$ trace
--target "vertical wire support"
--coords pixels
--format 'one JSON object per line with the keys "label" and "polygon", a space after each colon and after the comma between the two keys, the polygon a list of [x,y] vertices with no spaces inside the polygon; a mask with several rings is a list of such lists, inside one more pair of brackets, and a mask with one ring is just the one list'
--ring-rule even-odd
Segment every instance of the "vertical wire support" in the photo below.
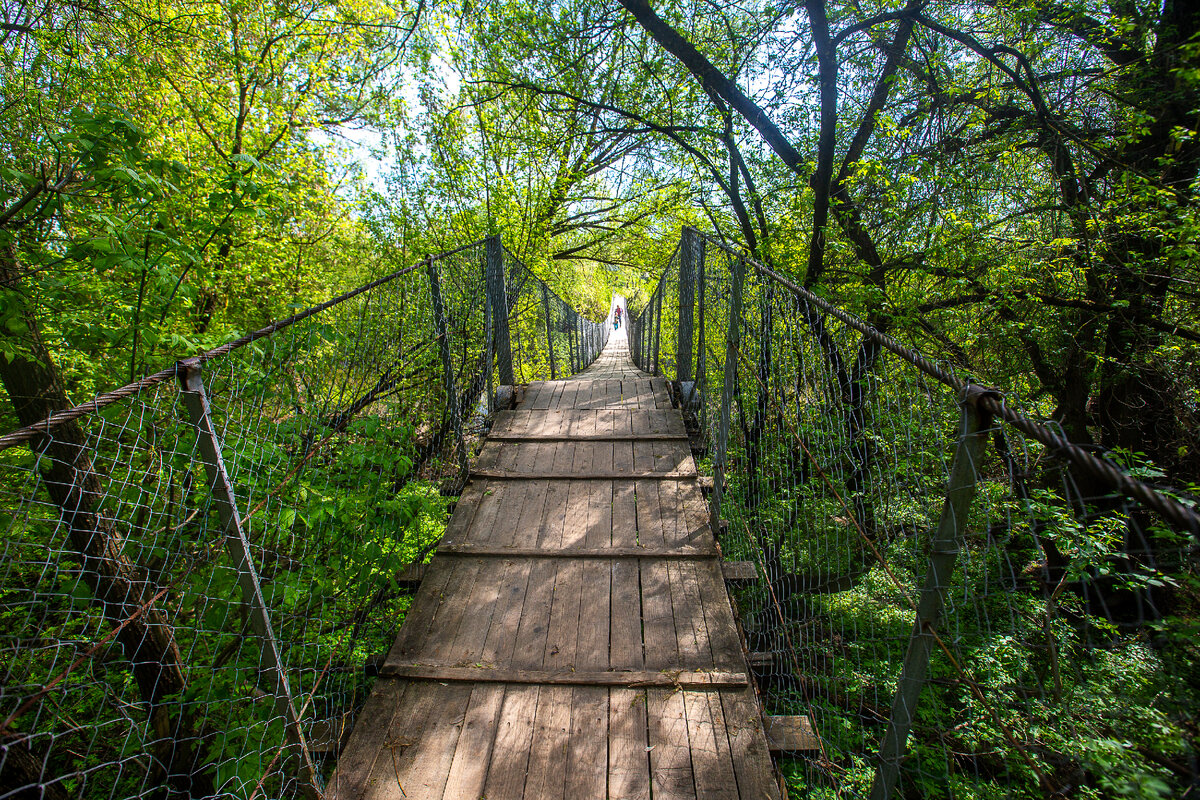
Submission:
{"label": "vertical wire support", "polygon": [[681,383],[692,380],[693,334],[693,314],[695,287],[694,283],[695,267],[694,251],[696,246],[696,232],[691,228],[686,226],[682,229],[680,247],[680,269],[678,303],[679,318],[675,380]]}
{"label": "vertical wire support", "polygon": [[960,398],[961,413],[960,432],[953,457],[944,504],[929,552],[929,561],[923,587],[918,600],[916,616],[896,690],[870,796],[871,800],[889,800],[898,781],[901,762],[924,683],[935,639],[934,632],[939,622],[967,525],[969,510],[974,498],[991,421],[990,416],[979,410],[975,401],[986,392],[980,386],[968,385]]}
{"label": "vertical wire support", "polygon": [[492,310],[496,360],[499,371],[499,380],[502,385],[514,385],[514,378],[511,342],[509,326],[509,312],[503,248],[499,234],[488,237],[485,244],[486,260],[486,281],[488,302]]}
{"label": "vertical wire support", "polygon": [[666,287],[665,273],[664,278],[657,294],[655,315],[656,319],[655,334],[653,346],[653,369],[652,374],[657,375],[660,373],[660,346],[662,323],[662,305]]}
{"label": "vertical wire support", "polygon": [[698,241],[695,264],[695,277],[697,288],[697,315],[696,382],[697,401],[699,405],[699,424],[702,431],[707,430],[708,414],[708,403],[703,400],[707,395],[707,371],[706,314],[706,239],[697,235],[693,228],[693,235]]}
{"label": "vertical wire support", "polygon": [[571,309],[571,331],[568,339],[568,343],[570,350],[570,355],[571,375],[578,372],[578,361],[576,335],[578,327],[577,314]]}
{"label": "vertical wire support", "polygon": [[274,684],[274,711],[284,719],[289,752],[286,760],[285,773],[300,774],[302,790],[308,798],[324,797],[318,785],[319,774],[306,741],[261,587],[230,479],[223,460],[221,442],[212,421],[210,405],[203,382],[200,360],[193,358],[182,362],[179,376],[182,397],[197,435],[197,443],[225,539],[225,546],[234,564],[243,601],[248,607],[251,628],[261,643],[261,658]]}
{"label": "vertical wire support", "polygon": [[447,409],[450,416],[456,442],[456,456],[459,466],[459,486],[465,484],[468,470],[467,452],[463,433],[462,418],[451,356],[448,327],[437,268],[431,258],[427,259],[426,267],[434,309],[434,322],[443,368],[445,389],[447,396]]}
{"label": "vertical wire support", "polygon": [[714,484],[710,506],[710,526],[714,536],[718,536],[725,474],[732,400],[741,341],[742,304],[746,263],[744,259],[738,258],[733,265],[731,300],[726,339],[726,348],[719,414],[716,448],[713,459]]}
{"label": "vertical wire support", "polygon": [[555,364],[553,340],[552,327],[552,321],[547,286],[542,282],[541,290],[545,320],[545,329],[546,333],[548,358],[550,365],[551,380],[557,380],[557,372]]}

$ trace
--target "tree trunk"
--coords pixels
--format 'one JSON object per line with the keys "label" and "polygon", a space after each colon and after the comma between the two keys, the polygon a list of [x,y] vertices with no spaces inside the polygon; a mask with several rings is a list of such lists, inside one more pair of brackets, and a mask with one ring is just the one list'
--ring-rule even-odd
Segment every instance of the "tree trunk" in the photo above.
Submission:
{"label": "tree trunk", "polygon": [[[165,613],[150,603],[156,590],[146,573],[123,555],[124,539],[97,510],[104,491],[89,454],[83,429],[76,420],[56,426],[50,435],[40,435],[30,442],[30,450],[43,456],[42,482],[52,502],[59,508],[62,524],[68,530],[68,541],[80,563],[82,576],[94,596],[108,625],[115,629],[141,609],[141,614],[116,634],[132,669],[142,700],[149,705],[154,736],[163,741],[155,755],[167,772],[162,777],[174,790],[202,798],[214,792],[211,776],[201,770],[199,746],[188,714],[181,709],[172,717],[172,707],[187,685],[181,654]],[[28,328],[24,342],[31,354],[10,359],[0,352],[0,375],[21,425],[31,425],[70,405],[50,353],[43,342],[35,316],[26,307],[22,318]],[[12,247],[0,255],[0,289],[15,296],[20,285],[15,251]]]}

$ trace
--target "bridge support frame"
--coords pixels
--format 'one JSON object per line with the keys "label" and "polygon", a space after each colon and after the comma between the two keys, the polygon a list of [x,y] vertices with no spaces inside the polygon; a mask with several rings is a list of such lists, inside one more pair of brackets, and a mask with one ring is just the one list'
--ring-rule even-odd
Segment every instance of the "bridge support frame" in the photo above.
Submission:
{"label": "bridge support frame", "polygon": [[545,319],[545,329],[547,341],[547,345],[548,359],[550,363],[551,380],[557,380],[557,369],[555,363],[553,336],[553,321],[551,317],[549,299],[547,286],[543,283],[541,287],[542,300]]}
{"label": "bridge support frame", "polygon": [[451,354],[448,329],[443,298],[440,288],[440,280],[436,265],[430,258],[426,264],[434,311],[435,333],[439,342],[439,349],[443,367],[443,377],[447,400],[447,410],[451,420],[456,442],[456,455],[460,471],[459,482],[465,484],[468,472],[468,460],[463,431],[462,419]]}
{"label": "bridge support frame", "polygon": [[504,385],[514,385],[511,341],[509,326],[509,308],[507,300],[507,286],[504,261],[504,249],[499,235],[494,235],[487,238],[485,246],[486,260],[486,284],[488,303],[492,311],[494,345],[500,383]]}
{"label": "bridge support frame", "polygon": [[977,399],[989,392],[978,386],[968,384],[959,400],[962,412],[958,439],[950,469],[945,500],[930,548],[928,568],[916,608],[916,616],[896,690],[870,796],[871,800],[889,800],[898,781],[901,763],[928,669],[931,653],[936,641],[936,627],[939,623],[967,525],[969,511],[976,493],[978,478],[992,417],[977,407]]}
{"label": "bridge support frame", "polygon": [[231,481],[223,460],[221,442],[211,418],[210,405],[203,382],[200,359],[194,358],[181,362],[179,376],[181,394],[197,436],[197,446],[225,538],[225,547],[235,567],[243,601],[248,606],[250,626],[261,645],[263,663],[274,684],[275,711],[284,721],[289,750],[283,768],[285,777],[299,775],[302,790],[309,799],[323,797],[318,782],[319,774],[304,736],[301,718],[297,710],[261,587],[259,575],[254,563]]}
{"label": "bridge support frame", "polygon": [[720,530],[721,505],[723,498],[733,389],[736,379],[737,361],[741,348],[742,305],[746,264],[744,259],[739,258],[733,263],[730,308],[726,338],[724,370],[719,411],[717,438],[713,458],[714,488],[710,502],[710,527],[715,538]]}
{"label": "bridge support frame", "polygon": [[[675,379],[680,382],[693,380],[692,360],[693,356],[693,329],[697,264],[697,251],[703,246],[703,242],[692,227],[685,226],[682,230],[680,243],[679,306],[679,320]],[[702,249],[699,258],[703,259]]]}

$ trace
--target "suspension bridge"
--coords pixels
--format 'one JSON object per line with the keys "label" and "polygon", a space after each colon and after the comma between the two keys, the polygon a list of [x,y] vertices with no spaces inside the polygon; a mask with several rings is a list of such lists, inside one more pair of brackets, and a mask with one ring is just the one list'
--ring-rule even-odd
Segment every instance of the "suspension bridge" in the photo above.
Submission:
{"label": "suspension bridge", "polygon": [[[0,437],[0,480],[8,519],[0,562],[0,798],[135,797],[519,798],[749,798],[801,796],[1072,796],[1101,780],[1085,752],[1114,736],[1121,711],[1103,704],[1119,663],[1149,690],[1138,709],[1167,731],[1192,713],[1173,687],[1179,667],[1147,634],[1171,611],[1160,587],[1193,578],[1200,520],[1178,493],[1072,444],[1030,408],[933,360],[713,237],[688,228],[653,290],[620,327],[583,317],[493,237],[439,254],[75,407],[21,405],[24,427]],[[1190,744],[1169,737],[1129,744],[1146,776],[1186,781]],[[1118,586],[1081,566],[1101,540],[1136,583]]]}

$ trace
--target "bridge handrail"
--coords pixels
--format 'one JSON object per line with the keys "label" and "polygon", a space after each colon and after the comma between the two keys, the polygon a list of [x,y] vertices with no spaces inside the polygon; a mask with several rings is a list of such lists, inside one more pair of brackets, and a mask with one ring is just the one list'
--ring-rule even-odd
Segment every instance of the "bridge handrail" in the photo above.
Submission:
{"label": "bridge handrail", "polygon": [[283,330],[294,324],[369,291],[391,282],[431,263],[435,263],[481,244],[483,239],[424,258],[409,266],[399,269],[290,316],[276,320],[260,328],[210,350],[179,360],[170,366],[113,390],[99,394],[90,401],[51,414],[46,420],[0,435],[0,451],[28,441],[60,425],[96,412],[105,407],[163,382],[181,377],[188,364],[203,364],[222,357],[244,346]]}
{"label": "bridge handrail", "polygon": [[[1195,536],[1200,536],[1200,516],[1195,510],[1129,474],[1118,466],[1072,443],[1043,424],[1010,407],[1003,392],[987,387],[990,391],[978,393],[974,402],[984,411],[1003,420],[1060,455],[1117,491],[1144,504]],[[727,244],[701,231],[695,231],[708,243],[723,249],[731,256],[742,259],[759,273],[785,288],[801,299],[814,305],[882,346],[936,380],[960,393],[970,385],[983,386],[974,382],[963,380],[914,349],[908,347],[873,326]]]}

